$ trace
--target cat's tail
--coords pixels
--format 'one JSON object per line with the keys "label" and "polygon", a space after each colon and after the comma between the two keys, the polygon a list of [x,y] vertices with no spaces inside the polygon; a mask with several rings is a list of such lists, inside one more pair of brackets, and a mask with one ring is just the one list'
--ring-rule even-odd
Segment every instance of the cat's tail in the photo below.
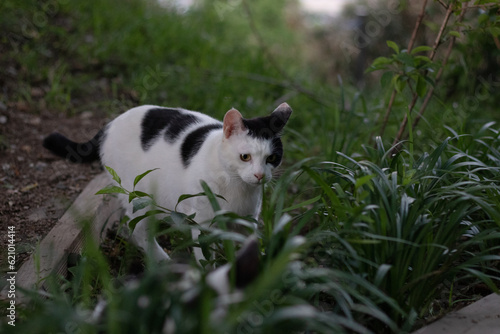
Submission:
{"label": "cat's tail", "polygon": [[43,142],[43,146],[53,153],[70,161],[76,163],[89,163],[99,159],[100,145],[104,133],[101,129],[90,141],[83,143],[77,143],[72,141],[60,133],[55,132],[46,137]]}

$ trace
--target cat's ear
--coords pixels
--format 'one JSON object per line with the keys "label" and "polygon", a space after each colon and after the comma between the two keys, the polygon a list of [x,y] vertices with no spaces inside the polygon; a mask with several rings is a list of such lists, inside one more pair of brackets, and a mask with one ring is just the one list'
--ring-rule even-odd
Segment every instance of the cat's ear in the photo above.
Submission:
{"label": "cat's ear", "polygon": [[228,111],[224,117],[223,122],[223,132],[226,139],[234,135],[247,131],[246,127],[245,127],[241,113],[237,110],[233,108]]}
{"label": "cat's ear", "polygon": [[274,110],[270,116],[270,123],[269,123],[271,130],[275,133],[280,133],[283,128],[287,122],[292,112],[292,110],[290,106],[286,103],[282,103]]}

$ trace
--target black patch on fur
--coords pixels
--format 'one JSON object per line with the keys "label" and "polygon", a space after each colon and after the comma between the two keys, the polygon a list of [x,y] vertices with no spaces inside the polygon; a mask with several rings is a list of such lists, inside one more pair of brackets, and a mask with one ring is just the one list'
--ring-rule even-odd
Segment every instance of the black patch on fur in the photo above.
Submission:
{"label": "black patch on fur", "polygon": [[286,123],[286,119],[281,118],[281,114],[277,113],[274,113],[268,116],[242,120],[245,126],[249,131],[248,135],[261,140],[272,140],[272,154],[276,154],[276,158],[273,162],[269,162],[275,167],[278,167],[282,161],[283,153],[283,146],[280,137],[280,133]]}
{"label": "black patch on fur", "polygon": [[175,142],[178,138],[180,133],[190,125],[198,122],[198,118],[194,115],[182,111],[178,109],[164,108],[155,108],[148,110],[144,117],[141,124],[142,129],[141,136],[141,144],[144,151],[148,150],[152,145],[154,141],[159,135],[161,131],[165,129],[165,140],[171,143]]}
{"label": "black patch on fur", "polygon": [[84,143],[77,143],[72,141],[60,133],[53,133],[45,138],[42,145],[53,153],[70,161],[76,163],[89,163],[99,159],[100,144],[104,136],[104,132],[101,129],[92,139]]}
{"label": "black patch on fur", "polygon": [[259,255],[260,251],[256,239],[252,239],[244,248],[239,251],[236,258],[235,285],[237,288],[241,289],[247,286],[255,280],[259,273],[260,261]]}
{"label": "black patch on fur", "polygon": [[283,145],[281,139],[278,137],[276,137],[272,139],[272,154],[276,154],[276,159],[272,162],[269,163],[275,167],[275,168],[278,167],[281,163],[283,155]]}
{"label": "black patch on fur", "polygon": [[222,124],[214,124],[216,123],[202,126],[189,133],[184,140],[181,147],[181,155],[184,166],[188,167],[191,160],[201,147],[205,139],[209,133],[214,130],[222,128]]}
{"label": "black patch on fur", "polygon": [[275,112],[268,116],[260,117],[249,119],[242,119],[245,126],[249,131],[249,135],[256,138],[260,138],[268,140],[274,137],[279,136],[288,119],[283,113]]}

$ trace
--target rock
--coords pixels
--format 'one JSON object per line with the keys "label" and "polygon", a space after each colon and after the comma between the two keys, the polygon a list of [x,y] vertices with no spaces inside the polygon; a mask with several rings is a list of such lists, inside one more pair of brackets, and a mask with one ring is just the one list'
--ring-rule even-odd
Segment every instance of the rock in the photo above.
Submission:
{"label": "rock", "polygon": [[31,90],[31,96],[34,98],[41,98],[45,95],[45,91],[41,88],[37,87],[32,87]]}
{"label": "rock", "polygon": [[49,164],[39,161],[35,164],[34,168],[38,171],[43,171],[48,165]]}
{"label": "rock", "polygon": [[31,212],[28,216],[28,219],[33,222],[36,222],[40,220],[48,218],[47,217],[46,209],[45,207],[41,207],[33,210]]}
{"label": "rock", "polygon": [[91,111],[85,111],[81,113],[80,116],[81,119],[86,120],[91,119],[93,115],[93,112]]}

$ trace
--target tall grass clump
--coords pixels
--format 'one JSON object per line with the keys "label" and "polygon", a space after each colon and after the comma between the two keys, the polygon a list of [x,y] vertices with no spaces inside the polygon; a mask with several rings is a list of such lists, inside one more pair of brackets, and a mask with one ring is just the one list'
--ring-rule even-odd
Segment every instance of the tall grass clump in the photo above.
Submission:
{"label": "tall grass clump", "polygon": [[472,276],[484,282],[492,291],[497,291],[499,273],[498,262],[500,214],[498,131],[491,128],[491,124],[484,127],[480,136],[455,136],[444,141],[431,152],[414,159],[406,150],[391,156],[379,140],[376,149],[366,148],[369,160],[356,160],[339,153],[337,162],[327,162],[304,169],[322,190],[322,206],[320,210],[319,228],[315,236],[320,255],[312,253],[318,265],[336,268],[362,276],[397,302],[399,308],[395,309],[388,305],[380,305],[391,318],[408,330],[416,319],[428,315],[430,305],[443,290],[452,290],[455,283]]}

